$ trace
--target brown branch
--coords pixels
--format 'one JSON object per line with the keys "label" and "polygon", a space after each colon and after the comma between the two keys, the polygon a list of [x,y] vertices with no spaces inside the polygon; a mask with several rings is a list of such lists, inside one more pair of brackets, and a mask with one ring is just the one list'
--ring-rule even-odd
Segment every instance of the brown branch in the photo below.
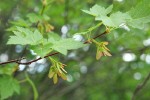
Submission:
{"label": "brown branch", "polygon": [[141,84],[137,85],[136,89],[134,91],[132,98],[132,100],[134,100],[136,94],[142,89],[143,89],[143,88],[147,83],[150,78],[150,72],[145,79]]}
{"label": "brown branch", "polygon": [[91,43],[92,39],[95,39],[102,36],[106,34],[107,32],[106,31],[96,36],[91,39],[84,42],[84,44],[86,44]]}
{"label": "brown branch", "polygon": [[[28,65],[41,59],[43,58],[40,57],[34,60],[32,60],[30,61],[25,63],[17,62],[19,64]],[[50,56],[52,56],[60,53],[58,52],[53,53],[45,56],[43,57],[46,58]]]}
{"label": "brown branch", "polygon": [[[19,64],[28,65],[41,59],[42,59],[40,56],[39,58],[32,60],[28,62],[22,63],[21,61],[20,63],[20,59],[10,60],[10,61],[0,63],[0,65],[2,65],[10,63],[15,63]],[[90,40],[85,41],[83,44],[87,44],[91,42],[92,39],[95,39],[102,36],[107,33],[106,31],[102,33],[101,34],[94,37]],[[48,58],[46,57],[52,56],[60,53],[58,52],[54,52],[56,53],[52,53],[45,56],[42,58]],[[26,59],[24,58],[25,57],[21,58],[22,61],[22,59]]]}
{"label": "brown branch", "polygon": [[5,62],[0,63],[0,65],[2,65],[10,63],[17,63],[21,60],[25,59],[24,56],[23,58],[12,60]]}

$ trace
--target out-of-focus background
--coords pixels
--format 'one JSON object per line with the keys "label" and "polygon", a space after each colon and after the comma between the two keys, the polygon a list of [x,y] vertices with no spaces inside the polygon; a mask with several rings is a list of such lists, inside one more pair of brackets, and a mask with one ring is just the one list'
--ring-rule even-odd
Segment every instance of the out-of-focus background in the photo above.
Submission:
{"label": "out-of-focus background", "polygon": [[[25,67],[29,67],[26,70],[28,71],[31,78],[35,84],[39,93],[39,100],[130,100],[138,84],[143,82],[145,78],[148,74],[150,69],[150,26],[148,23],[143,30],[126,28],[124,29],[118,29],[114,31],[109,34],[98,39],[100,41],[109,41],[109,48],[111,51],[112,57],[103,57],[99,60],[96,60],[95,57],[96,49],[94,45],[91,45],[78,50],[69,51],[68,56],[63,56],[59,54],[60,61],[66,64],[67,76],[67,81],[60,79],[59,80],[58,84],[54,85],[52,80],[47,77],[50,65],[48,61],[45,59],[40,60],[28,66],[23,65],[19,65],[19,72],[15,77],[20,81],[24,76],[23,71]],[[50,18],[50,23],[55,27],[54,31],[64,38],[73,36],[73,34],[84,31],[88,28],[92,26],[96,25],[94,18],[82,12],[81,9],[88,9],[95,4],[99,4],[105,7],[107,7],[112,4],[114,5],[113,12],[118,11],[126,12],[142,0],[53,0],[50,6],[46,8],[45,12]],[[21,19],[27,19],[26,14],[33,12],[38,12],[42,9],[42,4],[40,0],[0,0],[0,62],[4,62],[13,59],[19,58],[23,51],[24,46],[18,45],[6,45],[8,38],[13,33],[5,30],[13,24],[9,23],[12,21],[17,21]],[[27,83],[21,83],[21,90],[20,95],[15,94],[7,100],[33,100],[33,92],[31,86]],[[135,100],[150,100],[150,81],[135,95]],[[25,55],[28,61],[34,58],[34,53],[28,50]],[[99,28],[91,34],[94,36],[103,32],[103,28]],[[84,40],[84,37],[77,35],[73,37],[79,40]],[[17,66],[14,64],[3,65],[3,67]]]}

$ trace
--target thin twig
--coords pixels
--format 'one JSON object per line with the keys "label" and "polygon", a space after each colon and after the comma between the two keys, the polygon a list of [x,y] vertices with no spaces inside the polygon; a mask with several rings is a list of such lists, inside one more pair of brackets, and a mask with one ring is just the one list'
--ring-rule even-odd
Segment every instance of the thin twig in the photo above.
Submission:
{"label": "thin twig", "polygon": [[103,33],[96,36],[91,39],[84,42],[84,44],[87,44],[91,42],[93,38],[94,39],[95,39],[102,36],[106,34],[107,32],[106,31],[104,32]]}
{"label": "thin twig", "polygon": [[[34,60],[32,60],[28,62],[23,63],[19,62],[16,62],[19,64],[28,65],[41,59],[43,58],[40,57]],[[58,52],[53,53],[45,56],[43,57],[46,58],[50,56],[52,56],[60,53]]]}
{"label": "thin twig", "polygon": [[[40,14],[42,16],[45,10],[46,6],[47,5],[43,3],[45,2],[47,1],[43,0],[43,2],[42,8]],[[36,26],[37,28],[40,22],[39,20],[36,24]]]}
{"label": "thin twig", "polygon": [[[41,59],[42,59],[40,56],[39,58],[32,60],[28,62],[22,63],[24,62],[20,62],[20,59],[11,60],[9,61],[0,63],[0,65],[2,65],[10,63],[15,63],[19,64],[28,65]],[[89,41],[89,40],[86,41],[82,44],[86,44],[91,43],[89,42],[93,39],[95,39],[102,36],[106,34],[108,32],[105,32],[101,33],[101,34],[94,37]],[[56,53],[52,53],[45,56],[42,58],[48,58],[46,57],[52,56],[60,53],[58,52],[54,52]],[[23,58],[25,57],[21,58],[21,60],[26,58]]]}
{"label": "thin twig", "polygon": [[17,63],[21,60],[25,59],[25,57],[23,57],[23,58],[11,60],[9,61],[0,63],[0,65],[2,65],[10,63]]}
{"label": "thin twig", "polygon": [[150,78],[150,72],[145,79],[141,84],[137,85],[136,89],[134,90],[133,95],[131,100],[134,100],[137,93],[142,89],[143,89],[143,88],[147,83]]}

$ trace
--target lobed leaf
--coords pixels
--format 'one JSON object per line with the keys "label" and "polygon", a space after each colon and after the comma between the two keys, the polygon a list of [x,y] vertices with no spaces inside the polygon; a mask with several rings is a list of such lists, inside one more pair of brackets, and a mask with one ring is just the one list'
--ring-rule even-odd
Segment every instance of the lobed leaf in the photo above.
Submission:
{"label": "lobed leaf", "polygon": [[77,49],[82,47],[85,46],[82,42],[75,41],[74,39],[70,38],[66,39],[62,39],[58,41],[55,41],[55,42],[52,47],[52,49],[53,49],[65,55],[66,55],[68,50]]}
{"label": "lobed leaf", "polygon": [[133,19],[128,21],[128,25],[135,28],[143,29],[144,28],[144,24],[149,23],[150,21],[150,0],[142,0],[142,1],[129,11],[128,13],[132,18]]}
{"label": "lobed leaf", "polygon": [[104,25],[111,27],[119,27],[119,25],[121,25],[123,23],[127,23],[127,20],[131,19],[130,15],[126,13],[118,12],[111,14],[110,17],[106,16],[98,17],[96,17],[96,20],[98,20],[102,21]]}
{"label": "lobed leaf", "polygon": [[51,46],[52,48],[52,44],[50,43],[48,44],[43,44],[45,45],[39,44],[41,45],[36,45],[30,46],[30,49],[34,51],[36,54],[37,52],[37,56],[38,55],[43,58],[43,57],[52,51]]}
{"label": "lobed leaf", "polygon": [[43,37],[39,31],[37,30],[36,30],[33,32],[27,28],[19,27],[17,27],[17,31],[13,31],[13,34],[14,32],[15,36],[10,36],[9,40],[8,40],[7,44],[19,44],[24,45],[28,44],[32,45],[36,45],[40,43],[42,42],[40,41],[44,38]]}

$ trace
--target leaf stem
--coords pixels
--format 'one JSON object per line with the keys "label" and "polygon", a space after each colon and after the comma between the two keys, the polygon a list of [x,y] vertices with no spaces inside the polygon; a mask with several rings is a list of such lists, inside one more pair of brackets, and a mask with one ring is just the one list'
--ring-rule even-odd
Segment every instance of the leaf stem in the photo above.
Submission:
{"label": "leaf stem", "polygon": [[92,31],[102,25],[102,22],[99,23],[95,26],[88,29],[88,31]]}
{"label": "leaf stem", "polygon": [[38,98],[38,92],[35,85],[31,79],[29,77],[27,73],[25,73],[26,79],[29,83],[31,86],[33,90],[34,96],[34,100],[37,100]]}
{"label": "leaf stem", "polygon": [[19,83],[23,83],[27,81],[27,79],[22,79],[24,80],[20,80]]}

